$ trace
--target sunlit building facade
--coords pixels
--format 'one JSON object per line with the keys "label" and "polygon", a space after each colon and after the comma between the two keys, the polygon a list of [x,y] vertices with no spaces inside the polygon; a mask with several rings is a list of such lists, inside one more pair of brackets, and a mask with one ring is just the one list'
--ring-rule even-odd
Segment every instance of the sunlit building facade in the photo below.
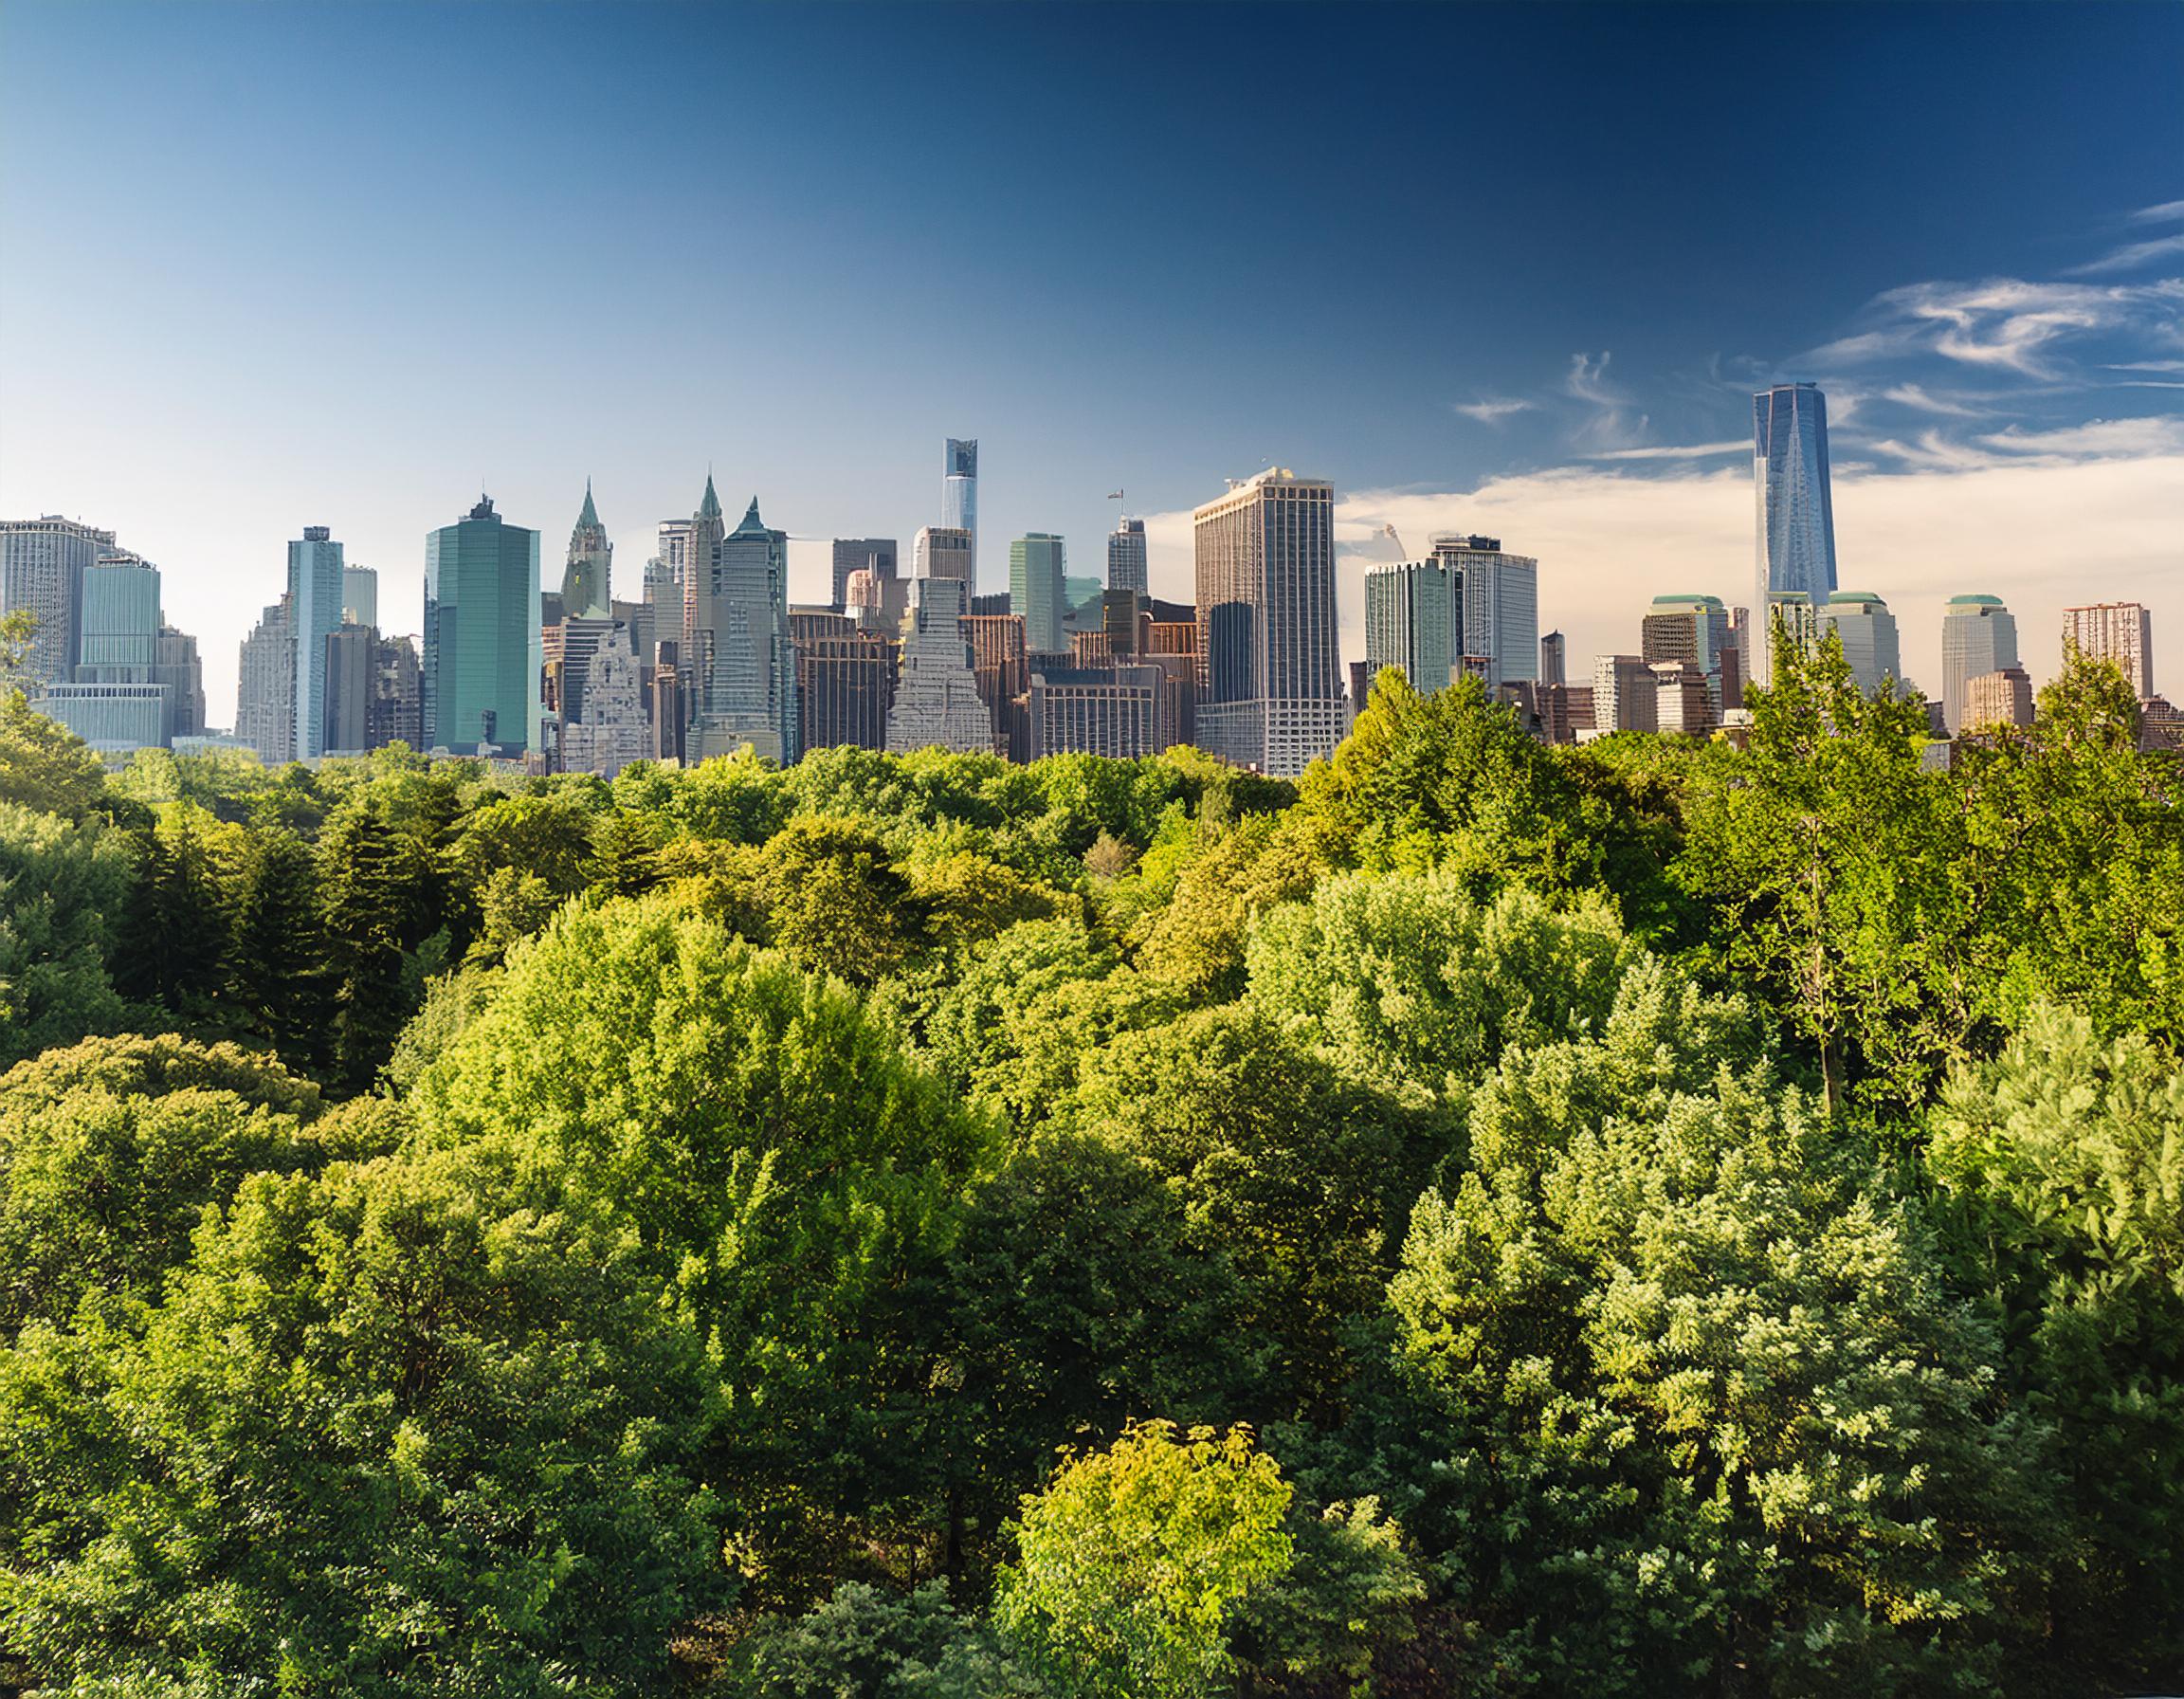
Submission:
{"label": "sunlit building facade", "polygon": [[[1802,594],[1815,609],[1824,607],[1838,584],[1825,395],[1814,383],[1781,384],[1755,393],[1756,608],[1767,609],[1773,596],[1783,594]],[[1762,681],[1772,677],[1772,660],[1763,632],[1755,667]]]}

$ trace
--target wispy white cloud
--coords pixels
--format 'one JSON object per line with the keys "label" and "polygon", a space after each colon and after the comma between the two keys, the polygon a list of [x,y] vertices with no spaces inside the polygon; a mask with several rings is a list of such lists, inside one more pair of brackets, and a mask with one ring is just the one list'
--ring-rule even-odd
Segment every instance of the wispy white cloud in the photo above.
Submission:
{"label": "wispy white cloud", "polygon": [[1961,400],[1935,394],[1917,383],[1901,383],[1882,392],[1884,398],[1924,412],[1947,416],[1967,418],[1989,416],[1992,410],[1971,405]]}
{"label": "wispy white cloud", "polygon": [[1526,399],[1497,397],[1486,397],[1474,402],[1452,404],[1455,411],[1486,425],[1498,425],[1504,417],[1536,409],[1537,403]]}
{"label": "wispy white cloud", "polygon": [[2155,205],[2140,209],[2130,215],[2131,221],[2137,223],[2155,223],[2184,222],[2184,198]]}
{"label": "wispy white cloud", "polygon": [[1653,446],[1605,450],[1584,457],[1591,460],[1609,461],[1676,460],[1684,461],[1737,453],[1751,454],[1754,443],[1744,438],[1714,443],[1681,446]]}
{"label": "wispy white cloud", "polygon": [[2184,255],[2184,231],[2122,245],[2096,260],[2069,268],[2068,276],[2100,276],[2134,270],[2156,261],[2165,261],[2174,256]]}
{"label": "wispy white cloud", "polygon": [[2179,338],[2178,313],[2184,310],[2184,278],[2133,284],[2055,283],[2002,278],[1973,283],[1920,283],[1885,292],[1865,309],[1866,327],[1808,353],[1798,362],[1809,369],[1855,369],[1924,353],[1986,370],[2048,380],[2060,376],[2059,343],[2094,334],[2135,330],[2174,343]]}
{"label": "wispy white cloud", "polygon": [[1942,429],[1926,430],[1913,444],[1891,439],[1871,444],[1872,449],[1914,468],[1963,471],[2012,465],[2063,466],[2096,460],[2157,456],[2184,452],[2184,418],[2153,416],[2113,420],[2096,420],[2056,429],[2033,430],[2015,425],[1965,441],[1949,437]]}
{"label": "wispy white cloud", "polygon": [[1582,353],[1574,354],[1563,382],[1564,393],[1591,410],[1572,433],[1574,442],[1580,447],[1599,450],[1632,448],[1641,444],[1650,422],[1647,414],[1636,411],[1634,398],[1607,375],[1612,354],[1604,351],[1596,356]]}

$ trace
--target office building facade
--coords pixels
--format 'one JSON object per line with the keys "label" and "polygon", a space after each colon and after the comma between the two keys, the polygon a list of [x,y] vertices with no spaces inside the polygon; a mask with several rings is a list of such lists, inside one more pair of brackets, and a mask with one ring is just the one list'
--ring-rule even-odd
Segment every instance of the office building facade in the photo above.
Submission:
{"label": "office building facade", "polygon": [[427,747],[455,754],[521,758],[540,750],[542,646],[539,599],[539,532],[507,523],[483,495],[464,520],[428,534],[426,558],[422,722]]}
{"label": "office building facade", "polygon": [[343,622],[374,629],[379,626],[377,572],[373,568],[345,562],[342,571],[342,597],[341,617]]}
{"label": "office building facade", "polygon": [[1841,641],[1846,660],[1861,691],[1870,696],[1884,685],[1902,678],[1897,621],[1883,598],[1866,592],[1835,591],[1818,612],[1824,630],[1832,630]]}
{"label": "office building facade", "polygon": [[1025,621],[1028,649],[1045,653],[1065,649],[1065,564],[1064,539],[1052,534],[1032,533],[1011,541],[1010,553],[1010,612]]}
{"label": "office building facade", "polygon": [[2065,609],[2065,650],[2073,649],[2087,658],[2113,661],[2121,671],[2135,697],[2143,700],[2155,696],[2151,612],[2139,603],[2106,603]]}
{"label": "office building facade", "polygon": [[68,682],[77,661],[76,631],[83,575],[115,546],[115,534],[53,515],[32,520],[0,522],[0,615],[27,611],[37,623],[24,667],[26,677],[32,682]]}
{"label": "office building facade", "polygon": [[295,758],[295,646],[286,594],[279,602],[268,606],[240,647],[235,738],[256,751],[267,765],[280,765]]}
{"label": "office building facade", "polygon": [[650,740],[641,682],[641,667],[632,638],[626,627],[613,625],[589,663],[584,720],[562,726],[562,762],[564,771],[613,778],[626,766],[648,756]]}
{"label": "office building facade", "polygon": [[885,750],[888,714],[893,703],[899,636],[843,614],[797,612],[790,615],[798,676],[799,747],[805,752],[841,746]]}
{"label": "office building facade", "polygon": [[[1766,610],[1773,595],[1787,593],[1801,594],[1817,610],[1838,587],[1825,394],[1812,382],[1777,385],[1754,395],[1756,537],[1755,608]],[[1773,678],[1769,633],[1762,630],[1756,666],[1759,678]]]}
{"label": "office building facade", "polygon": [[1941,630],[1942,715],[1946,731],[1953,737],[1963,729],[1969,705],[1969,682],[1974,678],[2004,670],[2020,664],[2015,621],[2001,598],[1987,594],[1967,594],[1952,597],[1945,610]]}
{"label": "office building facade", "polygon": [[1539,658],[1538,559],[1503,552],[1500,539],[1482,536],[1444,535],[1433,538],[1431,557],[1449,570],[1452,593],[1457,596],[1461,615],[1451,619],[1452,660],[1460,663],[1465,655],[1484,658],[1483,677],[1491,697],[1503,683],[1536,679]]}
{"label": "office building facade", "polygon": [[1365,575],[1365,648],[1370,675],[1394,667],[1421,695],[1432,695],[1450,682],[1453,647],[1451,613],[1454,603],[1450,567],[1439,558],[1419,561],[1375,564]]}
{"label": "office building facade", "polygon": [[1124,516],[1107,540],[1107,587],[1112,590],[1131,590],[1142,593],[1149,591],[1147,539],[1142,520]]}
{"label": "office building facade", "polygon": [[1335,599],[1334,492],[1329,483],[1272,467],[1193,511],[1193,542],[1198,631],[1196,732],[1198,744],[1219,758],[1283,777],[1299,776],[1312,759],[1331,755],[1344,732],[1345,715]]}
{"label": "office building facade", "polygon": [[967,614],[974,593],[974,534],[966,529],[952,526],[921,527],[913,538],[913,578],[950,578],[964,585],[963,601]]}
{"label": "office building facade", "polygon": [[296,758],[309,759],[324,753],[326,638],[341,626],[345,586],[343,544],[332,539],[328,526],[307,526],[300,539],[287,544],[288,602],[296,645]]}
{"label": "office building facade", "polygon": [[1543,686],[1559,686],[1567,684],[1566,640],[1562,632],[1554,630],[1540,638],[1540,660],[1539,682]]}
{"label": "office building facade", "polygon": [[2022,667],[2014,666],[1974,677],[1966,683],[1962,730],[1967,735],[2003,726],[2029,728],[2034,722],[2034,695],[2029,676]]}
{"label": "office building facade", "polygon": [[1593,727],[1602,735],[1623,732],[1657,732],[1659,685],[1649,664],[1637,655],[1619,654],[1596,656],[1592,695]]}
{"label": "office building facade", "polygon": [[1037,669],[1030,673],[1027,710],[1030,759],[1062,753],[1080,753],[1117,759],[1136,759],[1166,748],[1161,722],[1162,672],[1157,666],[1126,664],[1110,667]]}

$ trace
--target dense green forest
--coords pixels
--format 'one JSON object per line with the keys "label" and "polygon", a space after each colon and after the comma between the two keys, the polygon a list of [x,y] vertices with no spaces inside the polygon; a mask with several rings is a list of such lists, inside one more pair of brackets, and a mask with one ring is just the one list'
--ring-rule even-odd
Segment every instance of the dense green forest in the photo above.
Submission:
{"label": "dense green forest", "polygon": [[394,750],[309,770],[146,751],[117,775],[14,696],[0,711],[0,1686],[117,1699],[361,1695],[1015,1696],[2106,1693],[2184,1681],[2184,784],[2175,756],[2139,754],[2120,676],[2077,662],[2043,695],[2038,723],[1928,764],[1920,705],[1859,696],[1833,649],[1756,692],[1749,747],[1644,736],[1546,748],[1466,685],[1423,700],[1388,674],[1340,753],[1293,785],[1230,772],[1187,750],[1135,763],[821,751],[784,772],[747,759],[534,781]]}

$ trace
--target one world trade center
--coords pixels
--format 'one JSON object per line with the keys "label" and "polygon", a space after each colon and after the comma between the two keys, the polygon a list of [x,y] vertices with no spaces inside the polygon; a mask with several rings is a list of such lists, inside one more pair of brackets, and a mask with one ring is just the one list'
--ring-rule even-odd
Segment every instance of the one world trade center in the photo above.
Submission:
{"label": "one world trade center", "polygon": [[1758,682],[1772,679],[1772,650],[1768,644],[1773,612],[1783,596],[1807,598],[1805,609],[1793,602],[1783,610],[1786,624],[1811,631],[1837,584],[1825,395],[1813,382],[1779,385],[1755,394],[1755,490],[1756,506],[1755,622],[1761,638],[1760,653],[1747,658]]}

